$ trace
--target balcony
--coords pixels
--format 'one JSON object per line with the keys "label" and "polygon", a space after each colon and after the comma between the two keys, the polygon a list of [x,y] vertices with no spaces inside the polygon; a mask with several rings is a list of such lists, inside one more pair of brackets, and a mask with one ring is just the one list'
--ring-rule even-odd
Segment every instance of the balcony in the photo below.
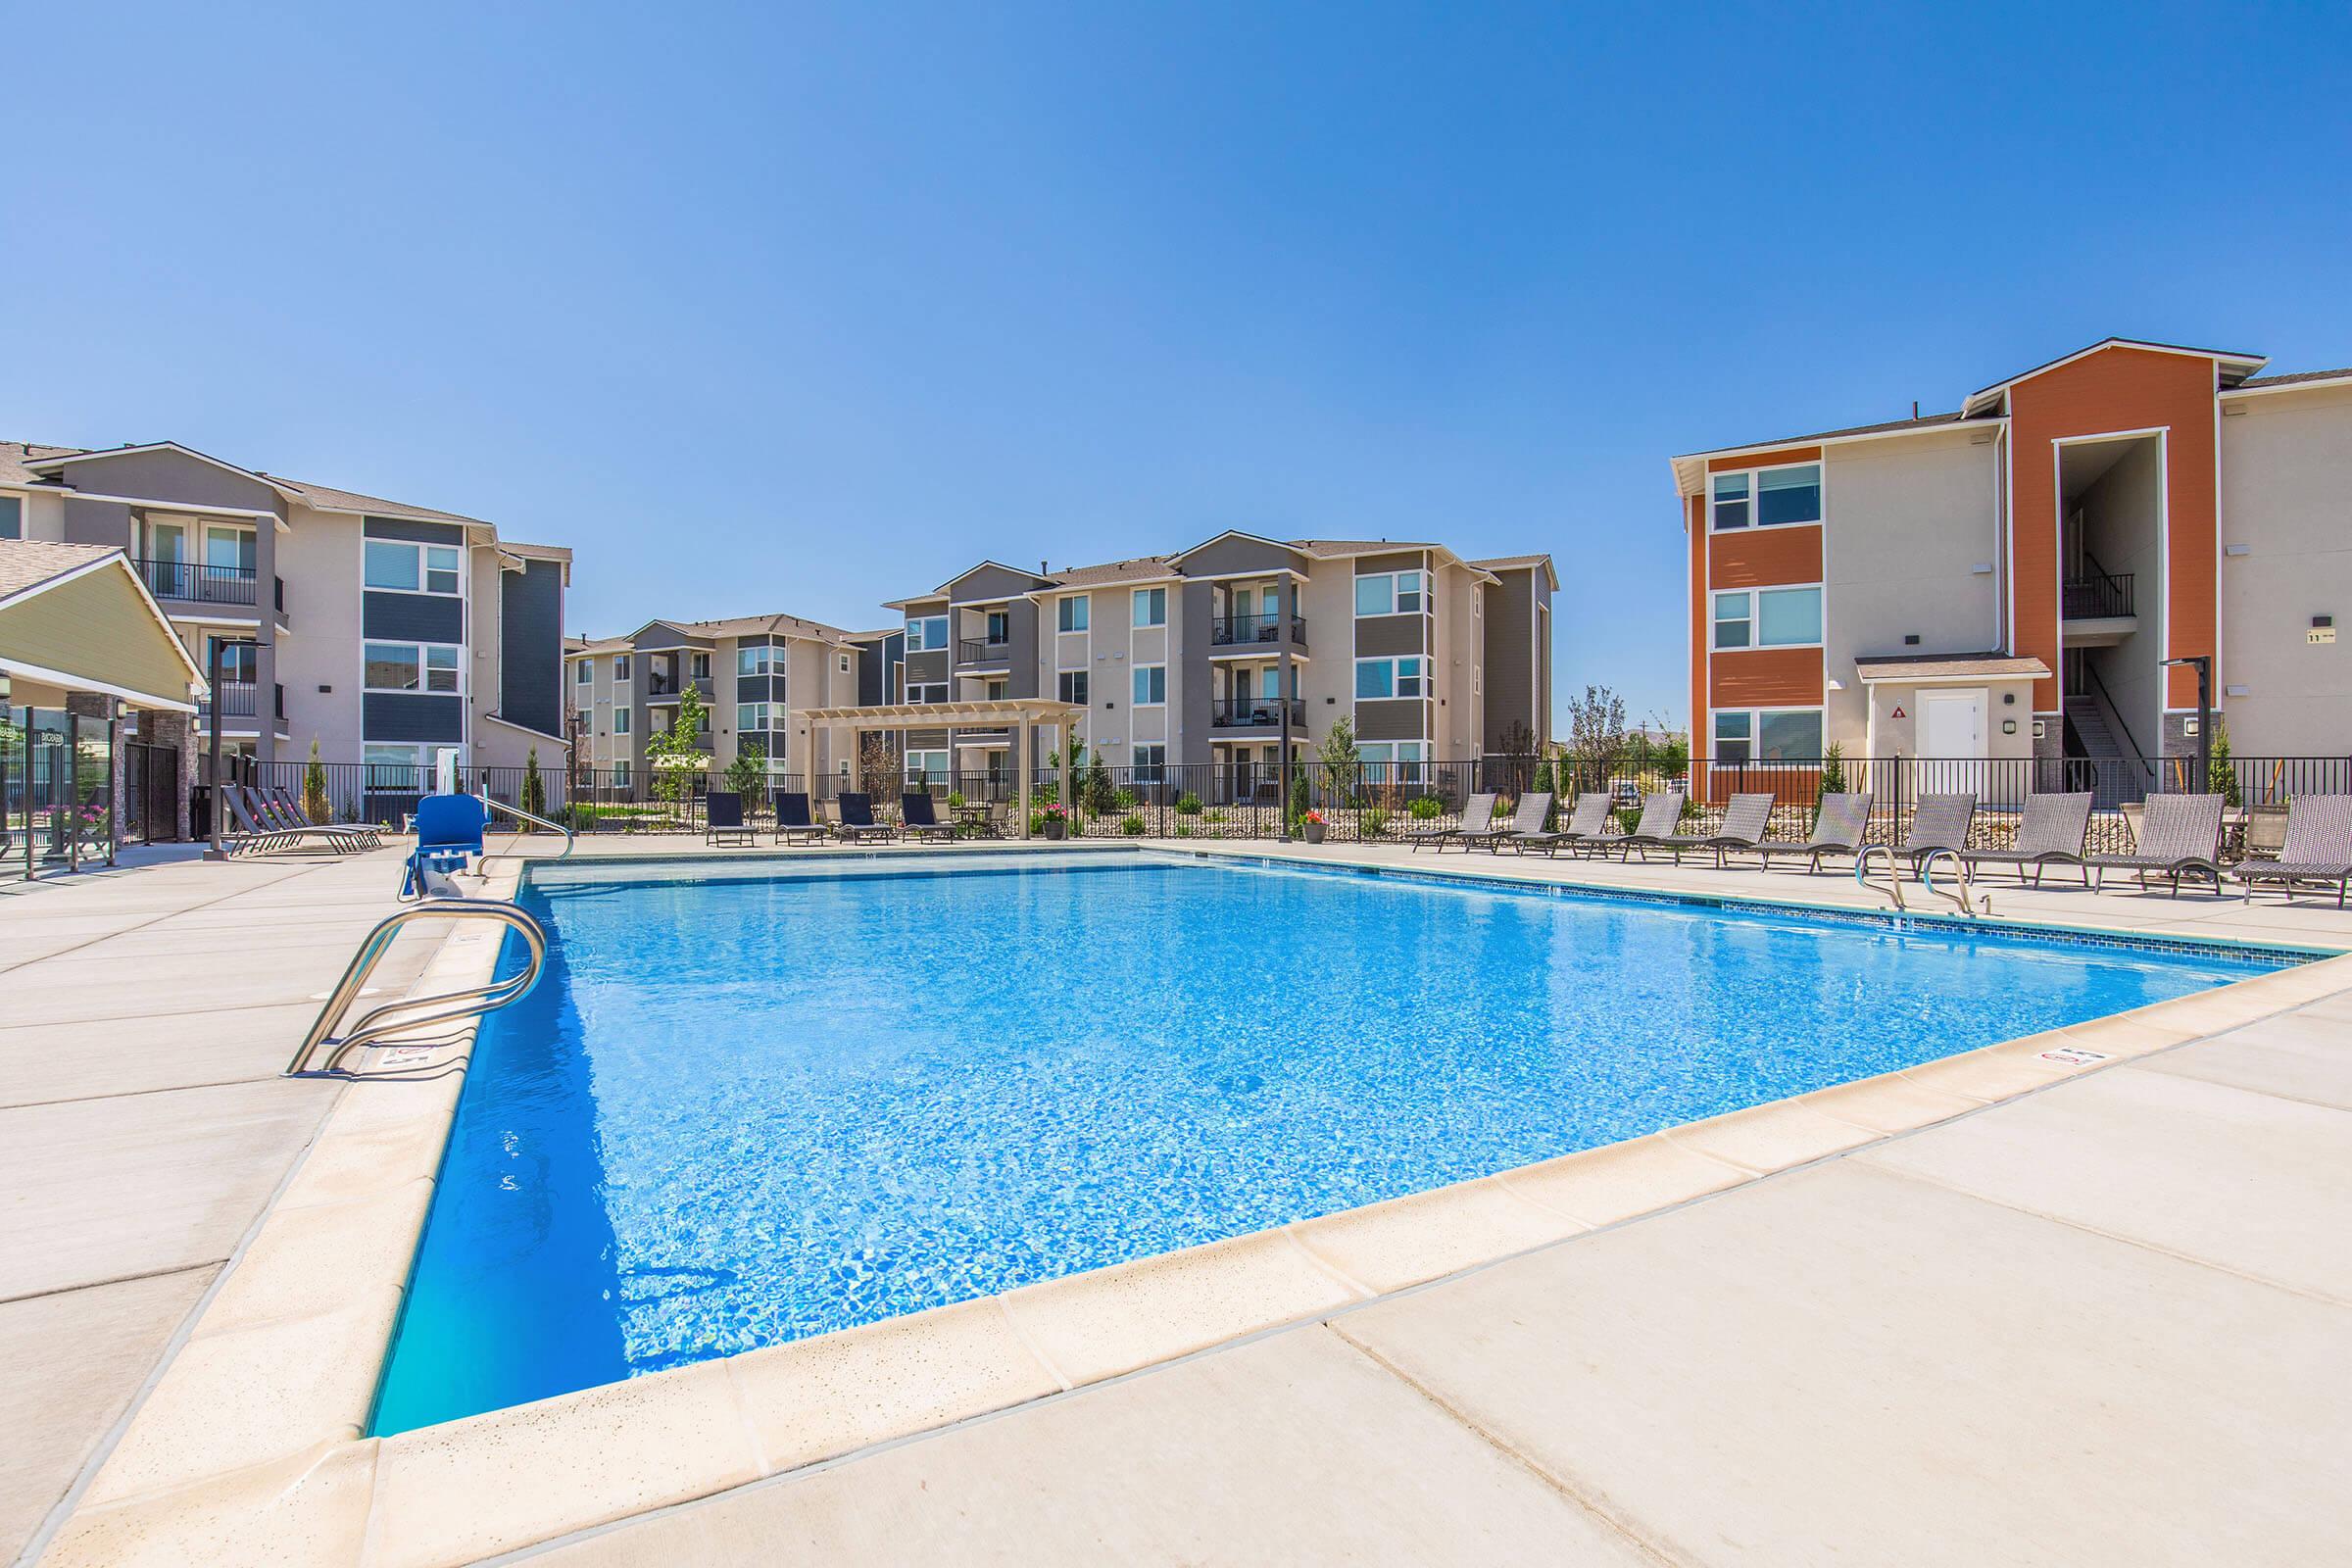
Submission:
{"label": "balcony", "polygon": [[[1233,615],[1212,617],[1210,624],[1210,642],[1212,647],[1254,647],[1258,645],[1280,645],[1284,618],[1278,614]],[[1291,642],[1303,647],[1306,639],[1304,617],[1294,615],[1289,620]]]}
{"label": "balcony", "polygon": [[[1284,704],[1279,698],[1229,698],[1212,700],[1210,707],[1211,727],[1215,729],[1277,728],[1281,725]],[[1304,732],[1304,701],[1295,698],[1289,701],[1291,722],[1295,730]]]}
{"label": "balcony", "polygon": [[[150,591],[157,599],[252,609],[257,606],[257,572],[252,567],[208,565],[185,562],[139,559],[132,563]],[[282,582],[276,587],[277,607],[282,610]]]}
{"label": "balcony", "polygon": [[674,674],[655,670],[648,673],[646,695],[649,702],[657,702],[667,698],[672,705],[681,697],[686,684],[690,684],[698,696],[707,703],[712,699],[715,685],[710,677],[689,677],[683,680]]}
{"label": "balcony", "polygon": [[[200,719],[209,719],[217,709],[224,720],[255,719],[258,711],[258,685],[255,681],[223,679],[214,689],[213,696],[199,703],[198,715]],[[281,723],[285,717],[283,683],[273,683],[273,717]]]}
{"label": "balcony", "polygon": [[2063,615],[2065,619],[2107,619],[2134,616],[2133,574],[2093,573],[2088,575],[2064,579],[2062,586]]}
{"label": "balcony", "polygon": [[1008,640],[959,639],[956,645],[956,662],[958,665],[990,665],[1009,663],[1010,656]]}

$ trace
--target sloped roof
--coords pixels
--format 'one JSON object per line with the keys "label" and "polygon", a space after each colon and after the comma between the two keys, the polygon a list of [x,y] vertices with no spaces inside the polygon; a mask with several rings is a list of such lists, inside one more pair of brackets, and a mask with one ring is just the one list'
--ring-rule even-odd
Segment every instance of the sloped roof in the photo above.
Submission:
{"label": "sloped roof", "polygon": [[1065,569],[1048,579],[1051,585],[1065,587],[1085,587],[1121,581],[1150,579],[1175,575],[1171,564],[1175,557],[1162,555]]}
{"label": "sloped roof", "polygon": [[103,558],[123,553],[119,547],[27,540],[0,540],[0,598],[6,598],[86,566]]}
{"label": "sloped roof", "polygon": [[272,474],[265,476],[297,493],[305,503],[323,510],[359,513],[416,520],[441,522],[464,526],[495,526],[483,519]]}
{"label": "sloped roof", "polygon": [[1856,660],[1857,676],[1863,681],[1966,677],[2043,678],[2052,672],[2039,658],[2011,656],[1995,652],[1868,657]]}
{"label": "sloped roof", "polygon": [[2256,377],[2251,377],[2239,383],[2240,388],[2251,389],[2339,379],[2352,379],[2352,367]]}

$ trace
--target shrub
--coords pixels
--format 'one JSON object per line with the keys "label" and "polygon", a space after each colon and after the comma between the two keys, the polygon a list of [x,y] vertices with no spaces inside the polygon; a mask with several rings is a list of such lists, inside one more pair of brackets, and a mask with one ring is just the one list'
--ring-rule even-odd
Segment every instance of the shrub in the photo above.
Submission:
{"label": "shrub", "polygon": [[[544,816],[547,810],[545,788],[535,747],[528,748],[523,778],[521,782],[519,804],[523,810]],[[317,755],[314,741],[314,762]],[[306,795],[308,786],[306,778]]]}
{"label": "shrub", "polygon": [[1190,838],[1196,836],[1197,832],[1196,828],[1190,824],[1180,823],[1173,828],[1173,836],[1179,838]]}
{"label": "shrub", "polygon": [[959,790],[952,790],[946,798],[946,803],[951,809],[956,809],[962,808],[966,803],[965,799]]}
{"label": "shrub", "polygon": [[1388,810],[1381,808],[1370,808],[1361,813],[1358,823],[1359,836],[1365,838],[1377,838],[1385,835],[1391,815]]}
{"label": "shrub", "polygon": [[1128,836],[1142,836],[1146,831],[1147,826],[1146,819],[1140,811],[1130,811],[1120,821],[1120,830]]}
{"label": "shrub", "polygon": [[1131,788],[1121,787],[1114,792],[1113,801],[1113,809],[1130,812],[1140,805],[1140,798]]}
{"label": "shrub", "polygon": [[1419,823],[1429,821],[1444,815],[1444,805],[1438,798],[1427,795],[1416,797],[1409,802],[1406,808],[1410,817]]}
{"label": "shrub", "polygon": [[2209,743],[2208,792],[2223,796],[2230,808],[2242,807],[2240,786],[2231,759],[2230,745],[2226,725],[2220,714],[2213,717],[2213,728]]}
{"label": "shrub", "polygon": [[1222,823],[1229,820],[1228,812],[1220,808],[1204,812],[1203,821],[1210,822]]}
{"label": "shrub", "polygon": [[1198,795],[1188,790],[1179,795],[1172,808],[1180,815],[1201,815],[1203,808],[1203,804]]}
{"label": "shrub", "polygon": [[[325,768],[320,759],[319,742],[314,737],[302,780],[302,801],[304,811],[312,821],[321,823],[332,820]],[[532,756],[535,770],[535,749]],[[531,775],[526,773],[526,784]]]}

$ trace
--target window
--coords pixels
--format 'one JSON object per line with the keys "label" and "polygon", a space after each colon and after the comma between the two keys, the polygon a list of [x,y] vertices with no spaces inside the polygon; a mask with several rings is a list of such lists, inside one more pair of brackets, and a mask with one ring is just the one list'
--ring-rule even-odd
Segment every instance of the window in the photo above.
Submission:
{"label": "window", "polygon": [[1132,749],[1132,783],[1155,785],[1162,782],[1165,760],[1165,745],[1161,743],[1138,743]]}
{"label": "window", "polygon": [[907,690],[907,703],[917,705],[941,704],[948,701],[949,687],[947,682],[911,683]]}
{"label": "window", "polygon": [[1083,707],[1089,704],[1089,676],[1087,671],[1061,671],[1057,678],[1057,692],[1061,701]]}
{"label": "window", "polygon": [[1710,525],[1718,531],[1757,526],[1764,527],[1821,521],[1821,465],[1809,464],[1744,472],[1715,474],[1710,481]]}
{"label": "window", "polygon": [[1714,647],[1719,650],[1818,645],[1823,641],[1822,590],[1818,587],[1725,591],[1714,595]]}
{"label": "window", "polygon": [[454,694],[459,691],[459,648],[448,646],[369,642],[364,645],[364,687],[369,691]]}
{"label": "window", "polygon": [[1428,694],[1424,659],[1418,656],[1400,658],[1357,660],[1356,664],[1355,696],[1359,699],[1419,698]]}
{"label": "window", "polygon": [[1138,707],[1165,705],[1166,697],[1166,666],[1162,664],[1140,665],[1133,666],[1133,704]]}
{"label": "window", "polygon": [[949,753],[944,750],[920,750],[906,753],[906,782],[910,788],[945,784],[949,776]]}
{"label": "window", "polygon": [[1257,690],[1265,700],[1274,701],[1281,697],[1281,667],[1278,663],[1265,666],[1257,673]]}
{"label": "window", "polygon": [[0,497],[0,539],[20,540],[23,536],[22,499],[17,496]]}
{"label": "window", "polygon": [[987,611],[984,619],[984,638],[988,645],[1001,647],[1006,644],[1009,638],[1009,616],[1007,611]]}
{"label": "window", "polygon": [[1139,628],[1164,626],[1166,619],[1166,588],[1156,588],[1133,590],[1133,626]]}
{"label": "window", "polygon": [[629,655],[613,656],[612,664],[612,679],[616,682],[628,682],[631,678],[631,661]]}
{"label": "window", "polygon": [[778,651],[767,644],[742,646],[738,648],[736,672],[739,678],[765,675],[772,670]]}
{"label": "window", "polygon": [[910,653],[940,651],[948,647],[948,616],[942,615],[909,618],[906,624],[906,650]]}
{"label": "window", "polygon": [[255,532],[251,529],[219,525],[208,525],[205,531],[205,566],[249,574],[255,570],[258,557]]}
{"label": "window", "polygon": [[1359,575],[1355,580],[1355,613],[1359,616],[1422,612],[1427,599],[1423,590],[1423,575],[1418,569],[1398,572]]}
{"label": "window", "polygon": [[775,728],[771,721],[773,707],[766,703],[743,703],[736,706],[736,727],[739,733],[761,732]]}
{"label": "window", "polygon": [[[1390,764],[1417,764],[1427,760],[1427,743],[1415,741],[1388,743],[1359,743],[1358,759],[1365,763]],[[1419,776],[1417,767],[1406,766],[1398,769],[1402,782]],[[1381,783],[1392,782],[1389,778],[1375,776],[1370,782]]]}
{"label": "window", "polygon": [[392,791],[417,790],[423,788],[421,747],[402,744],[368,743],[363,746],[363,760],[366,765],[368,788]]}
{"label": "window", "polygon": [[987,680],[984,684],[984,695],[987,700],[993,701],[1004,700],[1008,697],[1008,681],[1001,678]]}
{"label": "window", "polygon": [[591,660],[583,659],[575,662],[575,683],[583,685],[591,684],[593,679],[593,665]]}
{"label": "window", "polygon": [[625,736],[631,733],[631,710],[625,707],[616,707],[612,714],[612,733],[617,736]]}
{"label": "window", "polygon": [[710,679],[711,672],[711,661],[709,651],[696,651],[689,654],[689,678]]}
{"label": "window", "polygon": [[1090,600],[1084,596],[1061,597],[1057,602],[1057,629],[1062,632],[1086,631],[1089,627],[1089,610]]}
{"label": "window", "polygon": [[848,653],[838,655],[838,672],[845,675],[852,672],[852,658]]}
{"label": "window", "polygon": [[258,681],[258,648],[250,643],[243,643],[217,635],[207,637],[206,652],[206,669],[211,669],[213,660],[218,657],[221,681],[252,684]]}
{"label": "window", "polygon": [[615,760],[611,770],[611,783],[615,789],[626,790],[631,787],[631,763],[626,760]]}
{"label": "window", "polygon": [[364,552],[364,582],[368,588],[456,596],[460,592],[460,552],[455,546],[421,545],[406,541],[367,539]]}
{"label": "window", "polygon": [[1723,711],[1714,716],[1714,757],[1718,762],[1736,764],[1754,762],[1818,761],[1823,749],[1824,729],[1821,709]]}

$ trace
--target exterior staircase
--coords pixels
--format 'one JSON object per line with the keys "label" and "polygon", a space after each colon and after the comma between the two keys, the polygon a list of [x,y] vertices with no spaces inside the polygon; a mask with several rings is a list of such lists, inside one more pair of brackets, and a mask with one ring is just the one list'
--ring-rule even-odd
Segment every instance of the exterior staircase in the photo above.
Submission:
{"label": "exterior staircase", "polygon": [[2070,751],[2070,755],[2078,755],[2096,760],[2120,760],[2124,755],[2096,700],[2086,695],[2070,695],[2064,699],[2064,718],[2080,743],[2081,752]]}
{"label": "exterior staircase", "polygon": [[2149,781],[2144,767],[2125,752],[2097,700],[2089,695],[2070,695],[2064,698],[2063,711],[2068,737],[2067,756],[2083,763],[2069,780],[2069,788],[2092,790],[2096,808],[2106,809],[2142,801]]}

